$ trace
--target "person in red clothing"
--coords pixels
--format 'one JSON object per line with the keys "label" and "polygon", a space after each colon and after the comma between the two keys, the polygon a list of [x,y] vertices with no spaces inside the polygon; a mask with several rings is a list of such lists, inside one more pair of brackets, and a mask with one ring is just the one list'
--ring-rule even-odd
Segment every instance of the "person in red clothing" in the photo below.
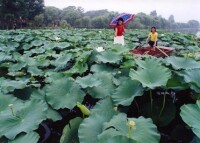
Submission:
{"label": "person in red clothing", "polygon": [[124,35],[125,29],[124,31],[125,27],[125,24],[124,26],[123,20],[124,19],[120,18],[119,17],[117,25],[115,27],[114,44],[120,44],[124,45]]}

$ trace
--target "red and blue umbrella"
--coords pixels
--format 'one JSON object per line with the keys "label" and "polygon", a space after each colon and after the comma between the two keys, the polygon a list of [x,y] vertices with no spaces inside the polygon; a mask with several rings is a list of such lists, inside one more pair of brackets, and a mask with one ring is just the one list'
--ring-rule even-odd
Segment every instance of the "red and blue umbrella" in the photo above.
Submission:
{"label": "red and blue umbrella", "polygon": [[123,13],[119,14],[119,15],[114,17],[110,23],[109,25],[112,26],[116,26],[118,22],[118,19],[121,18],[123,19],[123,23],[125,24],[133,20],[134,18],[134,14],[124,13]]}

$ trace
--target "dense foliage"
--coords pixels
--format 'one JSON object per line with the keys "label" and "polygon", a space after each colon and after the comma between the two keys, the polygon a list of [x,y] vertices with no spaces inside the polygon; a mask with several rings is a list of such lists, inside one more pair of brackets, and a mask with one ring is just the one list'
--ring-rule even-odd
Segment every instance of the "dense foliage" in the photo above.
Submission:
{"label": "dense foliage", "polygon": [[[0,0],[0,28],[3,29],[24,28],[27,27],[31,28],[46,27],[58,27],[67,28],[71,27],[76,28],[110,28],[109,23],[113,17],[119,13],[115,12],[106,10],[86,11],[81,7],[69,6],[63,9],[58,8],[50,6],[44,7],[44,0],[14,0]],[[186,23],[180,23],[175,21],[175,17],[171,14],[168,19],[163,18],[162,16],[158,15],[156,11],[152,11],[150,14],[140,13],[135,14],[135,21],[127,25],[128,28],[142,29],[151,27],[152,26],[156,26],[157,28],[164,29],[187,32],[190,33],[194,33],[198,30],[199,26],[199,22],[195,20],[190,20]]]}
{"label": "dense foliage", "polygon": [[3,29],[14,29],[15,27],[20,28],[28,26],[28,21],[33,20],[35,16],[36,16],[44,12],[44,0],[0,0],[0,28]]}
{"label": "dense foliage", "polygon": [[147,55],[141,56],[132,55],[129,50],[139,45],[145,41],[148,31],[127,31],[125,37],[127,46],[113,45],[113,30],[104,30],[100,31],[83,29],[69,30],[61,29],[63,30],[23,30],[1,31],[0,36],[0,135],[0,142],[7,143],[20,143],[24,142],[35,143],[43,140],[44,135],[41,134],[40,128],[53,125],[57,125],[60,129],[51,127],[51,139],[45,142],[54,143],[58,142],[65,143],[73,142],[88,143],[142,143],[148,141],[149,143],[170,142],[171,140],[185,142],[199,142],[200,138],[199,113],[200,115],[200,59],[199,55],[200,51],[200,45],[193,35],[189,35],[178,33],[172,34],[159,31],[159,45],[161,45],[175,48],[173,55],[164,59],[152,57]]}

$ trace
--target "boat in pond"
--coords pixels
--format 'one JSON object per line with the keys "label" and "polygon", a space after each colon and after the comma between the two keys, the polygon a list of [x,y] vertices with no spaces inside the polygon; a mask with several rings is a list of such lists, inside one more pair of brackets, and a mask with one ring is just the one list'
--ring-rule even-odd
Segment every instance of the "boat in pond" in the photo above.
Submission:
{"label": "boat in pond", "polygon": [[135,48],[129,51],[133,54],[136,55],[149,55],[154,56],[159,58],[160,57],[165,57],[169,56],[173,53],[175,49],[171,47],[158,46],[154,49],[155,48],[149,46],[147,47]]}

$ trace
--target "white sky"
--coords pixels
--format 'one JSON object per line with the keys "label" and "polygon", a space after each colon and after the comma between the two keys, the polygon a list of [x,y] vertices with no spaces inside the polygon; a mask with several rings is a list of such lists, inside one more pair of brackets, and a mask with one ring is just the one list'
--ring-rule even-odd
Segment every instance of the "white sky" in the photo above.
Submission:
{"label": "white sky", "polygon": [[85,11],[94,10],[104,9],[108,9],[109,11],[126,12],[133,13],[135,14],[139,12],[143,12],[149,14],[151,11],[156,10],[158,15],[162,15],[164,18],[168,18],[172,13],[175,17],[175,21],[178,22],[188,22],[188,20],[194,19],[199,21],[200,23],[200,0],[44,0],[45,2],[45,6],[54,6],[61,9],[64,8],[68,6],[79,6],[83,7]]}

